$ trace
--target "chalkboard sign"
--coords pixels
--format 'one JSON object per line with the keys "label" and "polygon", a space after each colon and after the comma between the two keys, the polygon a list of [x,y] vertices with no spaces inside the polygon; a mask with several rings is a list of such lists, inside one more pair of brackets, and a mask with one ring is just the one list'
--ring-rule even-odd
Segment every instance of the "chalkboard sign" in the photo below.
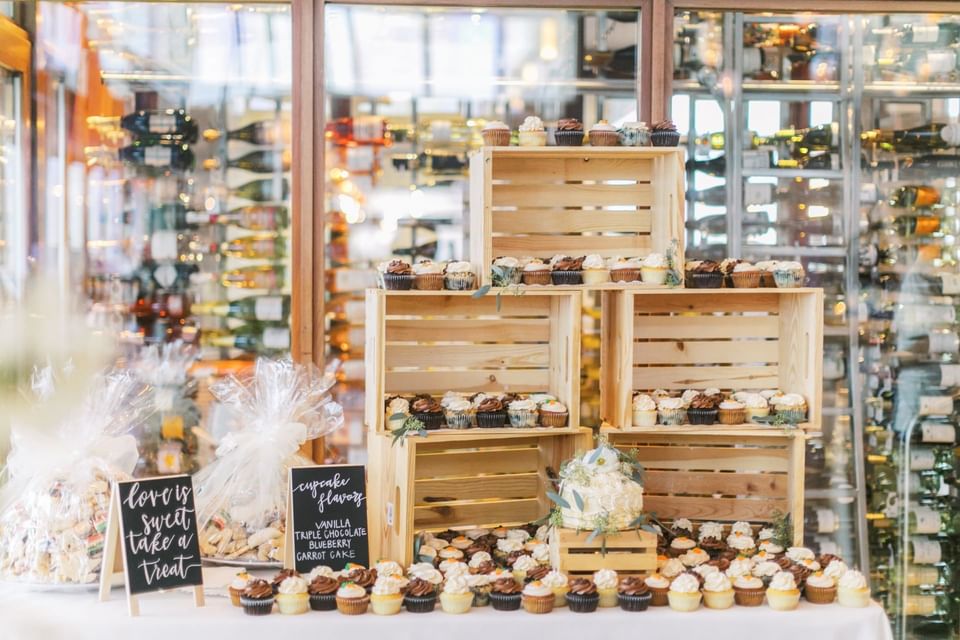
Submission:
{"label": "chalkboard sign", "polygon": [[289,530],[285,565],[305,574],[318,565],[328,565],[334,570],[341,570],[348,562],[367,566],[369,561],[367,510],[364,467],[360,465],[331,465],[290,468]]}

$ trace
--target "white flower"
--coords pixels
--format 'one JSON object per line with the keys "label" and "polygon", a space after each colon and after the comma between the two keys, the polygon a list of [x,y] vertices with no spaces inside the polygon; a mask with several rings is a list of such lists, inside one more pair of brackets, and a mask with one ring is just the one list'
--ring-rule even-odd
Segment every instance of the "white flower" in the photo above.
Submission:
{"label": "white flower", "polygon": [[583,456],[583,462],[593,473],[610,473],[618,470],[620,464],[618,452],[614,449],[606,446],[602,446],[588,452]]}

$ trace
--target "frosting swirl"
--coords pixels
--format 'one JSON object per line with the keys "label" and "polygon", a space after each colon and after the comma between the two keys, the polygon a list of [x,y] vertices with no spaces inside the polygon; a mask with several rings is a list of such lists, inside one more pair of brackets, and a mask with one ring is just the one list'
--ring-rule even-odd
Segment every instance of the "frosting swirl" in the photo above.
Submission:
{"label": "frosting swirl", "polygon": [[247,584],[243,591],[243,596],[251,599],[260,600],[273,596],[273,587],[263,579],[254,579]]}
{"label": "frosting swirl", "polygon": [[512,578],[502,578],[495,581],[492,586],[492,591],[497,593],[509,595],[521,593],[521,586]]}
{"label": "frosting swirl", "polygon": [[684,573],[679,575],[671,582],[670,589],[675,592],[682,593],[694,593],[700,590],[700,583],[698,579],[694,574]]}
{"label": "frosting swirl", "polygon": [[327,595],[335,593],[339,587],[339,581],[332,576],[318,575],[311,580],[308,586],[308,592],[312,595]]}
{"label": "frosting swirl", "polygon": [[791,591],[797,589],[796,580],[793,574],[788,572],[780,572],[772,577],[769,588],[778,591]]}
{"label": "frosting swirl", "polygon": [[422,597],[435,594],[436,592],[436,585],[419,578],[414,578],[409,583],[406,590],[406,596]]}
{"label": "frosting swirl", "polygon": [[640,578],[635,576],[629,576],[620,580],[618,587],[618,593],[629,596],[642,596],[649,593],[649,588],[645,582]]}
{"label": "frosting swirl", "polygon": [[594,581],[588,578],[582,577],[575,577],[570,580],[568,585],[571,594],[584,595],[588,596],[598,593],[598,588]]}
{"label": "frosting swirl", "polygon": [[618,582],[618,576],[615,570],[608,569],[601,569],[593,574],[593,580],[598,589],[615,589]]}

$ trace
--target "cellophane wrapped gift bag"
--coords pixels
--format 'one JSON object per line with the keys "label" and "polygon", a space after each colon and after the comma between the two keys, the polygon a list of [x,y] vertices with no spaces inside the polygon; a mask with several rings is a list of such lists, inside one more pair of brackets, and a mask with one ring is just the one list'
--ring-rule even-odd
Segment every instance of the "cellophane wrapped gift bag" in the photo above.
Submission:
{"label": "cellophane wrapped gift bag", "polygon": [[206,558],[220,561],[276,563],[282,561],[286,518],[286,504],[289,467],[314,464],[298,452],[304,443],[332,432],[343,424],[342,407],[329,395],[336,379],[331,371],[321,372],[316,366],[297,364],[288,359],[258,359],[251,377],[230,376],[210,389],[219,402],[230,408],[239,421],[239,429],[221,439],[214,461],[195,475],[201,552]]}
{"label": "cellophane wrapped gift bag", "polygon": [[[153,403],[152,390],[129,372],[111,372],[95,376],[80,406],[64,420],[53,424],[45,423],[40,409],[13,425],[11,431],[11,451],[7,463],[8,481],[0,494],[0,579],[43,584],[95,584],[99,578],[113,481],[130,479],[138,459],[136,440],[131,434],[151,412]],[[34,390],[39,402],[61,402],[51,384],[51,374],[49,368],[34,378]]]}

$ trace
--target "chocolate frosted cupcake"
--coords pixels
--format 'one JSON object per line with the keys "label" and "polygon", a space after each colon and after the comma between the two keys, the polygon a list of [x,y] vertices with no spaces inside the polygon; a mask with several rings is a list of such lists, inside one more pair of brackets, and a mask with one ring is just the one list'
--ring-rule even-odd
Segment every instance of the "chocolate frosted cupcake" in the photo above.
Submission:
{"label": "chocolate frosted cupcake", "polygon": [[543,565],[527,570],[524,579],[526,582],[539,581],[543,579],[552,569],[548,566]]}
{"label": "chocolate frosted cupcake", "polygon": [[569,580],[569,590],[566,595],[567,603],[570,610],[579,613],[588,613],[593,612],[597,609],[600,597],[598,589],[592,579],[583,577],[576,577]]}
{"label": "chocolate frosted cupcake", "polygon": [[423,423],[425,429],[432,430],[440,429],[443,423],[444,418],[443,411],[441,404],[430,396],[422,395],[416,397],[410,405],[412,416]]}
{"label": "chocolate frosted cupcake", "polygon": [[652,594],[649,587],[646,584],[643,579],[635,576],[629,576],[622,579],[618,586],[618,603],[623,611],[638,612],[646,610],[652,598]]}
{"label": "chocolate frosted cupcake", "polygon": [[400,259],[395,259],[388,262],[379,264],[378,270],[380,271],[385,290],[411,290],[415,281],[415,276],[410,264]]}
{"label": "chocolate frosted cupcake", "polygon": [[336,593],[339,587],[339,580],[326,576],[317,576],[308,584],[308,591],[311,609],[318,611],[331,611],[336,609]]}
{"label": "chocolate frosted cupcake", "polygon": [[663,120],[652,125],[650,137],[652,146],[663,147],[675,147],[679,145],[680,139],[680,135],[675,124],[671,121],[667,120]]}
{"label": "chocolate frosted cupcake", "polygon": [[582,146],[584,135],[583,126],[581,122],[574,118],[563,118],[558,121],[556,130],[554,134],[555,141],[558,146]]}
{"label": "chocolate frosted cupcake", "polygon": [[404,595],[404,599],[403,603],[409,613],[425,613],[433,611],[436,603],[437,595],[436,587],[431,583],[419,578],[414,578],[408,584]]}
{"label": "chocolate frosted cupcake", "polygon": [[482,428],[500,428],[504,427],[507,417],[507,412],[504,408],[502,401],[498,398],[494,397],[486,397],[476,405],[476,411],[477,425]]}
{"label": "chocolate frosted cupcake", "polygon": [[255,579],[250,581],[241,594],[240,598],[241,604],[245,614],[261,616],[271,614],[275,598],[273,588],[271,584],[261,579]]}
{"label": "chocolate frosted cupcake", "polygon": [[582,284],[582,265],[585,257],[574,258],[567,256],[557,256],[551,262],[552,266],[551,277],[553,285],[575,285]]}
{"label": "chocolate frosted cupcake", "polygon": [[703,394],[699,394],[690,401],[690,405],[687,411],[688,420],[690,424],[699,425],[713,425],[717,420],[719,403],[716,397]]}
{"label": "chocolate frosted cupcake", "polygon": [[512,577],[498,579],[493,583],[490,595],[490,602],[493,608],[498,611],[515,611],[520,609],[522,588]]}
{"label": "chocolate frosted cupcake", "polygon": [[699,262],[692,270],[690,274],[690,278],[695,288],[721,288],[723,283],[724,276],[720,269],[720,264],[708,260]]}
{"label": "chocolate frosted cupcake", "polygon": [[375,569],[370,569],[359,567],[350,571],[340,579],[341,583],[346,582],[352,582],[366,590],[369,595],[377,579],[377,573]]}

